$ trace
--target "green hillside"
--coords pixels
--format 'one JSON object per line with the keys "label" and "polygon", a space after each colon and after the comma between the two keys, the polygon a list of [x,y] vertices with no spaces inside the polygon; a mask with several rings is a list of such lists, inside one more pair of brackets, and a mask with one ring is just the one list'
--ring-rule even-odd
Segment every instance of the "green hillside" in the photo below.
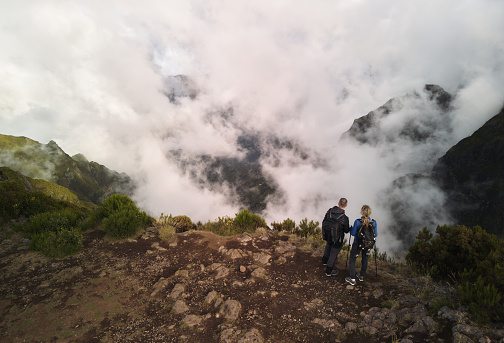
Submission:
{"label": "green hillside", "polygon": [[81,154],[72,157],[67,154],[52,140],[46,145],[27,138],[4,135],[0,135],[0,166],[8,167],[29,177],[47,181],[67,188],[77,195],[80,200],[99,204],[108,196],[115,193],[132,194],[134,186],[131,180],[126,174],[113,171],[95,162],[90,162]]}

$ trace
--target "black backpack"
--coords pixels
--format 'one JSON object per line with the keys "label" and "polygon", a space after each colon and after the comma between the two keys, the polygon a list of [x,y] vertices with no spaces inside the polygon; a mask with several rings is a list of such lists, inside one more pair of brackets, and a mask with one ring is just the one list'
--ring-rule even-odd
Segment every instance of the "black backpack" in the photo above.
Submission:
{"label": "black backpack", "polygon": [[343,217],[344,213],[339,214],[333,213],[333,208],[330,208],[327,212],[322,222],[322,231],[323,239],[337,248],[341,247],[343,243],[344,231],[340,219]]}
{"label": "black backpack", "polygon": [[358,246],[363,250],[368,250],[372,249],[375,243],[373,220],[371,219],[368,224],[365,225],[363,222],[363,219],[358,219],[361,223],[361,225],[358,232],[357,237]]}

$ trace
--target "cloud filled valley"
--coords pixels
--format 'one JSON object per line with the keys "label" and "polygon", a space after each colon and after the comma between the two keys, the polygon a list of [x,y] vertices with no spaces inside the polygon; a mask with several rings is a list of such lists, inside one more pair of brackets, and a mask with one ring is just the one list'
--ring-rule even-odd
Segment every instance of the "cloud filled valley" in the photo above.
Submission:
{"label": "cloud filled valley", "polygon": [[[452,220],[442,208],[445,194],[428,180],[421,179],[452,146],[475,131],[502,109],[504,98],[504,20],[504,4],[494,1],[429,1],[404,3],[400,1],[295,1],[201,1],[120,1],[74,1],[63,4],[47,0],[28,5],[22,2],[0,4],[0,43],[0,133],[28,137],[44,143],[54,140],[68,154],[80,153],[114,170],[128,174],[138,186],[133,200],[156,217],[159,213],[187,214],[195,221],[213,220],[218,216],[232,216],[244,206],[257,208],[269,223],[289,218],[318,220],[341,196],[349,199],[347,213],[353,222],[364,202],[370,205],[380,230],[379,248],[397,248],[401,237],[391,207],[403,198],[401,212],[411,215],[415,224],[404,230],[419,230],[418,225],[441,225]],[[265,204],[247,203],[256,193],[265,197]],[[368,128],[366,119],[376,119]]]}

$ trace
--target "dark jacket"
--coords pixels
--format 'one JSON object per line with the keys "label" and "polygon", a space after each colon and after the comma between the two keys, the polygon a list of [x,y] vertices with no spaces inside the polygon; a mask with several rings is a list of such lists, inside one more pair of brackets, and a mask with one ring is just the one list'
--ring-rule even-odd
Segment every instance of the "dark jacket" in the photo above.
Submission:
{"label": "dark jacket", "polygon": [[[346,217],[345,211],[338,206],[334,206],[334,207],[329,209],[326,214],[326,216],[328,216],[330,212],[332,217],[332,218],[336,218],[341,217],[337,220],[342,226],[345,234],[349,232],[350,230],[349,223],[349,219],[347,215]],[[342,216],[340,215],[343,214]]]}

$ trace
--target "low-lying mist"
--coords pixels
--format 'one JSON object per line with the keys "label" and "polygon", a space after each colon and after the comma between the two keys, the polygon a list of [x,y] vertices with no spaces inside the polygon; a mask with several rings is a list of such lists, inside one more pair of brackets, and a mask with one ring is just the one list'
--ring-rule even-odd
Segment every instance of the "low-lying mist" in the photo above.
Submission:
{"label": "low-lying mist", "polygon": [[[379,247],[390,251],[400,246],[401,239],[390,211],[390,196],[409,199],[404,211],[416,218],[430,217],[432,223],[450,221],[439,208],[444,195],[427,183],[418,188],[389,189],[397,179],[411,173],[426,173],[450,146],[469,135],[499,110],[504,100],[504,36],[504,3],[489,0],[480,2],[428,1],[413,4],[397,0],[348,2],[298,1],[294,7],[291,1],[150,1],[95,1],[59,3],[44,0],[29,5],[21,2],[0,5],[0,42],[0,133],[32,138],[43,143],[54,140],[70,155],[79,153],[114,170],[127,173],[139,185],[133,200],[152,214],[185,214],[197,222],[237,213],[243,203],[233,183],[208,181],[208,160],[243,164],[260,170],[263,179],[254,178],[259,193],[262,180],[272,189],[262,212],[267,222],[306,218],[321,221],[326,210],[344,196],[349,200],[347,212],[352,222],[359,217],[360,206],[370,204],[379,228]],[[392,100],[390,114],[381,120],[377,131],[369,132],[368,143],[340,138],[356,120]],[[453,96],[449,110],[443,112],[423,89],[425,84],[437,84]],[[407,233],[418,229],[415,225],[403,228]]]}

